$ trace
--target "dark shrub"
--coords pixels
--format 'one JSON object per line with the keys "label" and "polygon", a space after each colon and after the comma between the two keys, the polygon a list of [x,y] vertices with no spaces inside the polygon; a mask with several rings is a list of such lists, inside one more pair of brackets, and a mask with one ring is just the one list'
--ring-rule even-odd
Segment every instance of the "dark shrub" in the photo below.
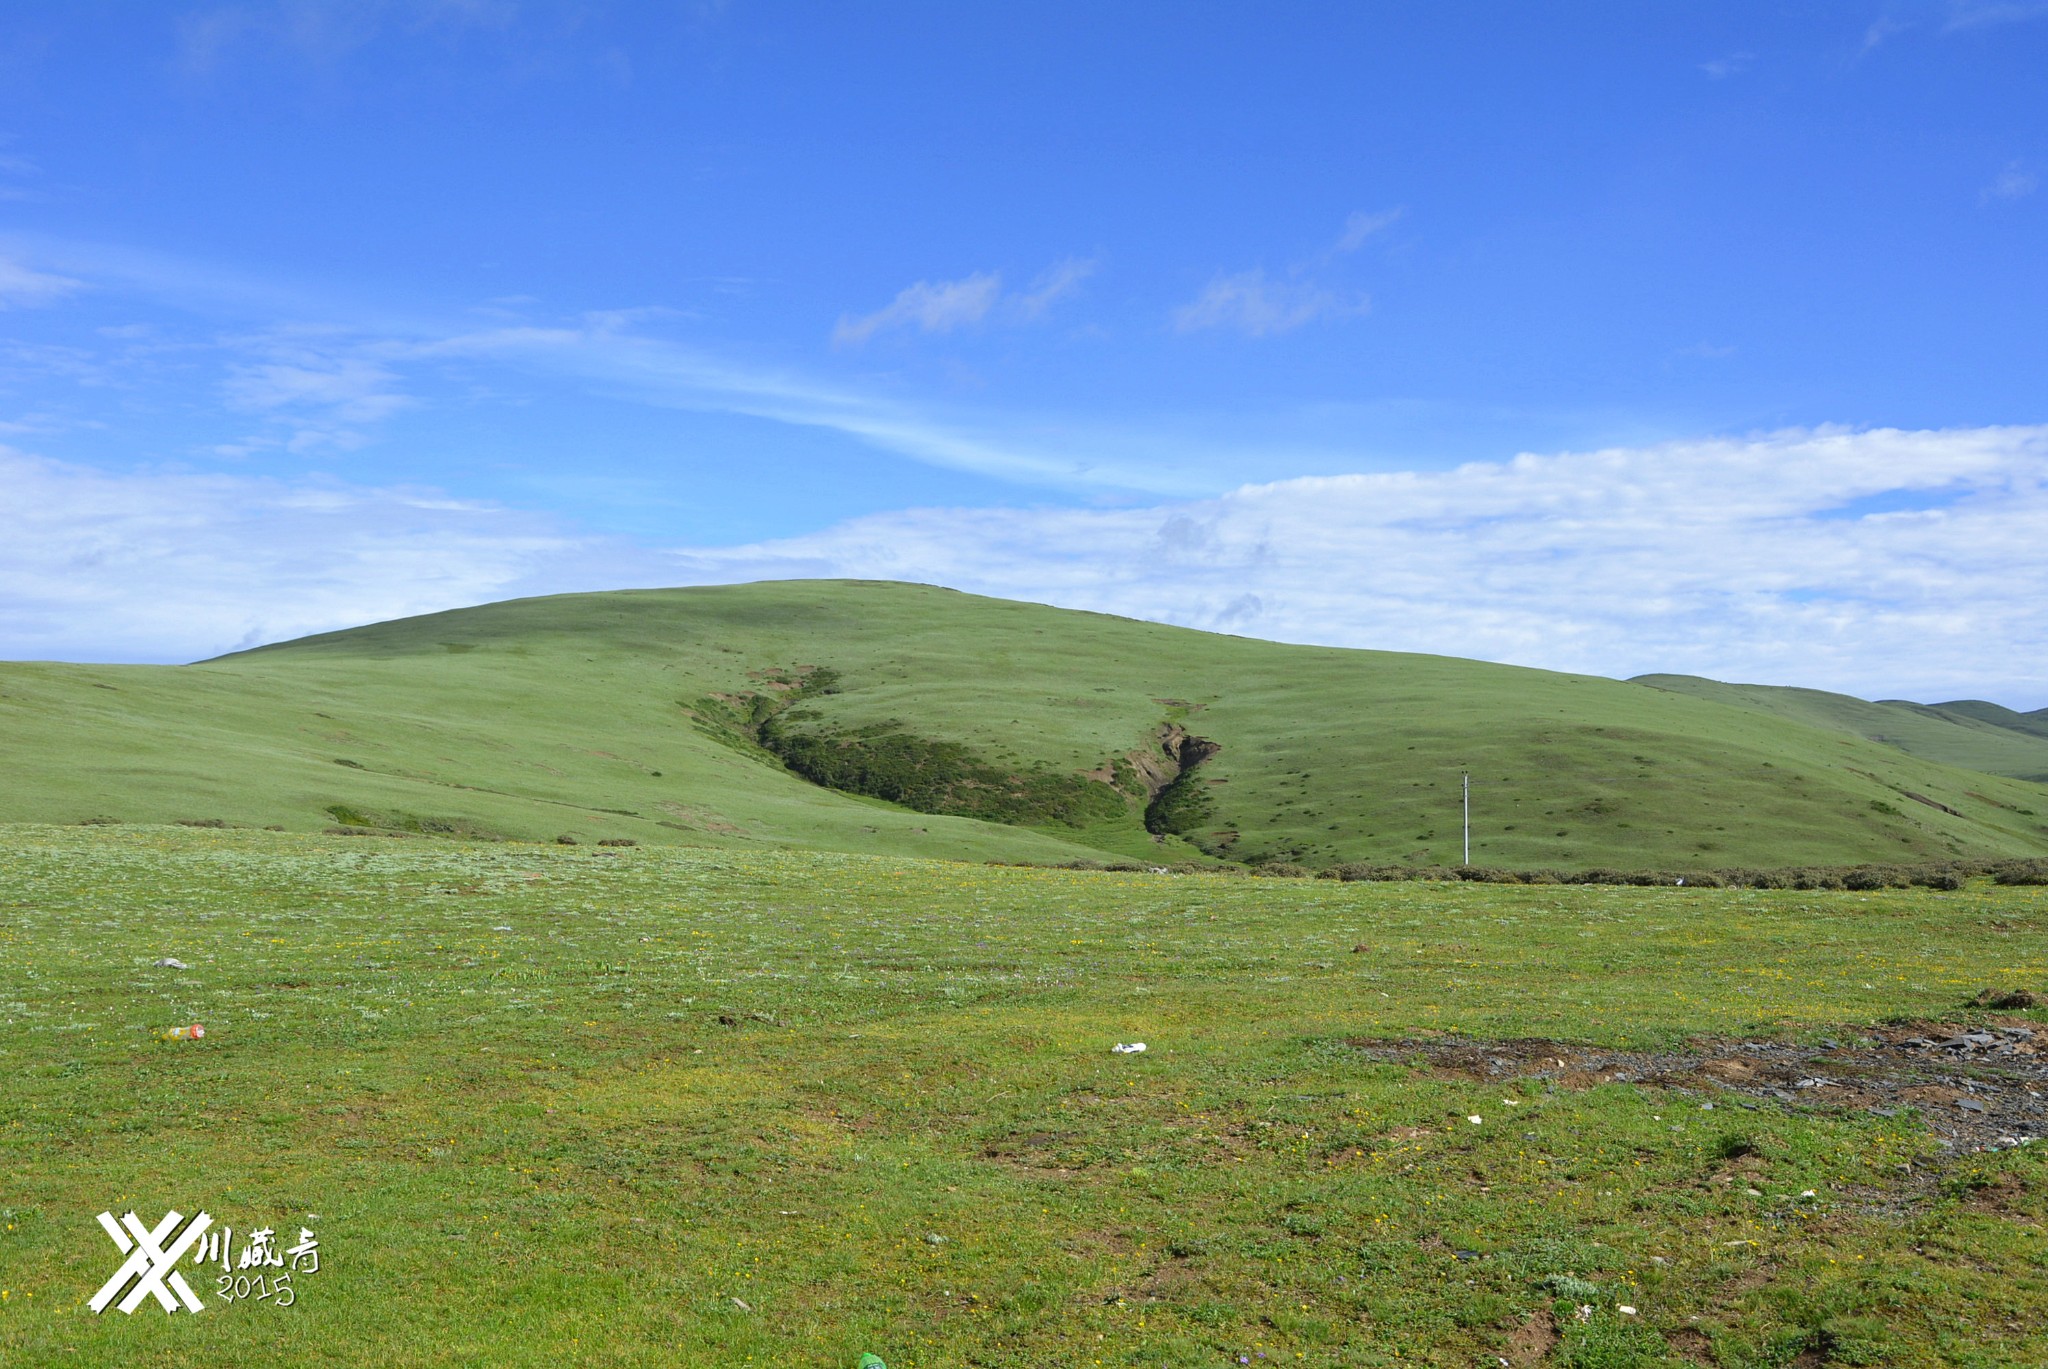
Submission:
{"label": "dark shrub", "polygon": [[601,847],[636,847],[638,842],[634,839],[614,837],[599,840],[596,844]]}
{"label": "dark shrub", "polygon": [[1519,884],[1525,882],[1523,876],[1518,872],[1495,867],[1473,866],[1458,866],[1455,871],[1456,877],[1463,881],[1493,884]]}
{"label": "dark shrub", "polygon": [[2048,860],[2038,859],[2001,862],[1992,872],[1996,883],[2005,886],[2031,886],[2048,885]]}
{"label": "dark shrub", "polygon": [[554,840],[556,844],[567,846],[574,846],[579,844],[578,839],[573,835],[565,833],[557,836]]}
{"label": "dark shrub", "polygon": [[1851,889],[1909,888],[1913,882],[1911,872],[1898,866],[1886,865],[1864,865],[1843,873],[1844,886]]}
{"label": "dark shrub", "polygon": [[1419,872],[1407,866],[1366,862],[1351,862],[1331,867],[1323,873],[1325,877],[1335,878],[1347,882],[1386,882],[1419,878]]}

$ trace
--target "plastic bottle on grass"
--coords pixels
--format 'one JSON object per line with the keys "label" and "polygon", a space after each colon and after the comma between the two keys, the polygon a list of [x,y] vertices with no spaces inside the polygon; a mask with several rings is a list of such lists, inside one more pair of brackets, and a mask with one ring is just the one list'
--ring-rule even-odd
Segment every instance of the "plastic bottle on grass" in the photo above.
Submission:
{"label": "plastic bottle on grass", "polygon": [[178,1026],[165,1033],[165,1040],[196,1040],[204,1037],[205,1031],[203,1025],[195,1023],[188,1026]]}
{"label": "plastic bottle on grass", "polygon": [[885,1362],[878,1356],[872,1353],[864,1353],[860,1360],[858,1369],[887,1369]]}

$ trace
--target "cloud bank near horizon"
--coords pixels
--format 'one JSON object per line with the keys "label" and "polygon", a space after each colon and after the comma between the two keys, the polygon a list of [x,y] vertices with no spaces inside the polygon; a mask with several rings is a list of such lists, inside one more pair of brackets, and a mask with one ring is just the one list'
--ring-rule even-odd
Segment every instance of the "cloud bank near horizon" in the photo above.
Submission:
{"label": "cloud bank near horizon", "polygon": [[797,577],[893,578],[1286,641],[1429,652],[1614,676],[1659,671],[1928,699],[1978,695],[2028,709],[2048,702],[2048,427],[1916,431],[1824,429],[1473,463],[1454,469],[1291,479],[1139,508],[912,509],[853,519],[805,536],[732,547],[654,550],[581,534],[539,515],[412,490],[178,474],[111,475],[0,448],[0,477],[22,495],[0,512],[0,651],[11,657],[183,660],[298,634],[529,593]]}

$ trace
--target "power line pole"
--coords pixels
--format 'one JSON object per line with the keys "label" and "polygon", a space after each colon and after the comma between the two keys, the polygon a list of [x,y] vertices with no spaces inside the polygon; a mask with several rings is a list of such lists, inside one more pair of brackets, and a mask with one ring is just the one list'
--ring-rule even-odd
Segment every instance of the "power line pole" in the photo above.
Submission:
{"label": "power line pole", "polygon": [[1470,818],[1469,773],[1461,775],[1463,818],[1463,863],[1466,867],[1470,865]]}

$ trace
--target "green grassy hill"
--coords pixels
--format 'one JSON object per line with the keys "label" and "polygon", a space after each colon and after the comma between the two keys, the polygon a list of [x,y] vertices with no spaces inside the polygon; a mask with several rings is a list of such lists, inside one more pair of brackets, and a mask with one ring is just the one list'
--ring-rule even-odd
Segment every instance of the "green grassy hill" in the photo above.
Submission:
{"label": "green grassy hill", "polygon": [[2048,707],[2023,713],[1983,700],[1959,700],[1928,706],[1910,705],[1914,707],[1926,707],[1945,715],[1986,723],[2005,729],[2048,739]]}
{"label": "green grassy hill", "polygon": [[1981,700],[1929,705],[1900,700],[1872,702],[1850,696],[1800,688],[1731,684],[1691,676],[1647,675],[1634,678],[1633,683],[1769,713],[1818,727],[1851,733],[1930,760],[2048,784],[2048,717],[2012,711]]}
{"label": "green grassy hill", "polygon": [[[0,665],[0,748],[9,762],[0,821],[222,821],[305,830],[333,825],[827,849],[988,859],[1139,858],[1457,863],[1460,773],[1472,774],[1475,864],[1645,867],[1801,864],[2048,851],[2048,787],[1953,765],[1769,711],[1638,684],[1418,655],[1289,646],[895,583],[808,581],[526,599],[335,632],[185,667]],[[769,748],[816,775],[939,812],[826,789],[791,772]]]}

